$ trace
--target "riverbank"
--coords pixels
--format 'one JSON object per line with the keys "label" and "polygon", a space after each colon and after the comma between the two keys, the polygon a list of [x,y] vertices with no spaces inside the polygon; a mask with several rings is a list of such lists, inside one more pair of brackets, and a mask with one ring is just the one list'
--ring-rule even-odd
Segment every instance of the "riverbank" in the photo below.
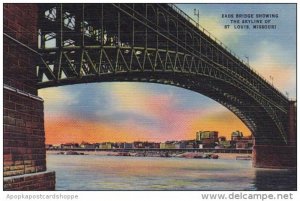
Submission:
{"label": "riverbank", "polygon": [[[120,156],[120,152],[108,151],[76,151],[79,153],[83,153],[84,155],[88,155],[107,156]],[[235,160],[237,156],[242,156],[246,157],[249,156],[251,157],[252,155],[251,154],[235,153],[205,153],[206,154],[215,154],[219,156],[219,159],[224,159]],[[164,157],[164,155],[156,153],[148,152],[147,151],[145,155],[143,152],[130,152],[130,156],[149,157]],[[193,156],[203,154],[203,153],[199,152],[200,153],[188,152],[183,152],[185,153],[177,154],[170,154],[170,156],[174,157],[193,158]],[[47,150],[46,154],[51,154],[57,155],[63,151],[49,150]]]}

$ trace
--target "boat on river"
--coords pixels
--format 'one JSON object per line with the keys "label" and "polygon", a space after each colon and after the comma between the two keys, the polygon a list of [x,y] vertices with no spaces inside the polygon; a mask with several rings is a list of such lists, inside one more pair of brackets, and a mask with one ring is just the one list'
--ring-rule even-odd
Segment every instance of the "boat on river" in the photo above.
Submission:
{"label": "boat on river", "polygon": [[75,151],[69,150],[71,151],[65,151],[56,153],[59,155],[84,155],[84,153],[80,153]]}
{"label": "boat on river", "polygon": [[249,155],[245,156],[241,155],[242,156],[236,156],[236,160],[252,160],[252,157]]}

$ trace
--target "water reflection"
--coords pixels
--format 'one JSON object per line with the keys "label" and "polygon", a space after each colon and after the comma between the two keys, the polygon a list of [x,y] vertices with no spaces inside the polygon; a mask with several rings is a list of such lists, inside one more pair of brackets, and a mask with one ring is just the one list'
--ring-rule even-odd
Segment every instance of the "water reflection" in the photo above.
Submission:
{"label": "water reflection", "polygon": [[47,161],[48,169],[56,171],[56,190],[204,190],[232,190],[296,190],[296,171],[278,170],[256,169],[252,168],[251,161],[243,161],[219,159],[218,160],[200,159],[164,158],[123,157],[86,155],[82,156],[54,155],[47,155]]}

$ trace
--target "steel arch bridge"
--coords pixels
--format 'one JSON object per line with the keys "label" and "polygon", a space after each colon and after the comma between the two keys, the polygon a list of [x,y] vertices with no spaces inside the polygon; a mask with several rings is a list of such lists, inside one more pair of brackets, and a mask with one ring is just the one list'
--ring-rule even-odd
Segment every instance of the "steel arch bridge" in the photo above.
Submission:
{"label": "steel arch bridge", "polygon": [[239,117],[251,131],[255,137],[256,143],[267,144],[288,144],[288,122],[289,100],[273,86],[260,76],[225,46],[173,4],[39,4],[39,22],[38,26],[39,38],[39,53],[40,57],[37,67],[38,87],[42,88],[80,83],[112,81],[128,81],[151,82],[174,85],[198,92],[217,101],[222,104]]}

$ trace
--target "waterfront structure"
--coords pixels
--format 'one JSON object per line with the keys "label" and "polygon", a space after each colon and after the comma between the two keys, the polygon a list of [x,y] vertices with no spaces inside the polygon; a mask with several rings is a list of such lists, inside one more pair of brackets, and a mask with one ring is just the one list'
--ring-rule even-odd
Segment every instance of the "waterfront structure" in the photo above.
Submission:
{"label": "waterfront structure", "polygon": [[133,144],[134,148],[138,149],[139,148],[145,148],[145,144],[141,141],[134,141]]}
{"label": "waterfront structure", "polygon": [[160,143],[154,142],[150,142],[146,141],[142,142],[144,141],[136,141],[134,142],[133,143],[133,147],[138,149],[139,148],[154,149],[160,148]]}
{"label": "waterfront structure", "polygon": [[103,142],[105,143],[102,143],[99,145],[99,149],[112,149],[112,143],[108,142]]}
{"label": "waterfront structure", "polygon": [[61,149],[62,147],[62,145],[60,144],[53,144],[52,147],[52,149]]}
{"label": "waterfront structure", "polygon": [[254,143],[253,142],[252,136],[246,136],[248,137],[244,137],[240,139],[235,142],[235,148],[238,149],[252,149]]}
{"label": "waterfront structure", "polygon": [[180,142],[175,142],[175,148],[178,149],[185,149],[186,147],[186,142],[184,141],[178,141]]}
{"label": "waterfront structure", "polygon": [[166,143],[160,143],[160,149],[166,149]]}
{"label": "waterfront structure", "polygon": [[61,144],[60,147],[63,149],[70,149],[79,148],[80,147],[78,143],[63,143],[65,144]]}
{"label": "waterfront structure", "polygon": [[160,149],[175,149],[176,148],[175,144],[177,143],[173,141],[167,141],[164,143],[160,143]]}
{"label": "waterfront structure", "polygon": [[45,145],[46,151],[48,149],[52,149],[53,147],[53,145],[51,144],[47,144]]}
{"label": "waterfront structure", "polygon": [[232,148],[231,145],[231,141],[226,140],[224,141],[219,141],[218,146],[221,148]]}
{"label": "waterfront structure", "polygon": [[151,148],[158,149],[160,147],[160,143],[154,142],[153,144],[152,142]]}
{"label": "waterfront structure", "polygon": [[121,144],[120,148],[127,149],[132,149],[133,147],[133,143],[129,143],[125,142],[126,143],[121,143]]}
{"label": "waterfront structure", "polygon": [[85,142],[83,142],[80,144],[80,148],[87,149],[95,149],[96,147],[96,145],[94,144],[89,143]]}
{"label": "waterfront structure", "polygon": [[101,143],[94,143],[95,149],[99,149]]}

